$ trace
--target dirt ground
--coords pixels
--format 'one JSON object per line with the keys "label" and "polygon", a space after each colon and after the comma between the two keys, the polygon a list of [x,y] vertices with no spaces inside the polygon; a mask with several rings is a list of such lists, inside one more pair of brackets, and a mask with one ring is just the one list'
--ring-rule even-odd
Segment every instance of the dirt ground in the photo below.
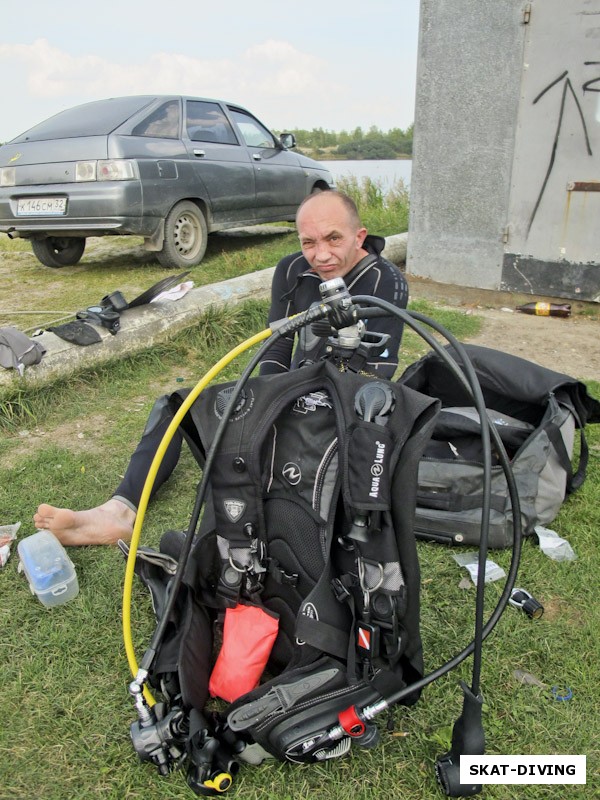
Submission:
{"label": "dirt ground", "polygon": [[[450,307],[463,310],[483,318],[482,331],[475,337],[467,340],[471,343],[498,349],[535,362],[583,381],[590,380],[600,381],[600,304],[575,300],[557,300],[553,298],[531,296],[438,283],[412,275],[408,275],[411,299],[421,298]],[[515,307],[533,300],[551,301],[571,304],[572,315],[567,318],[535,316],[516,312]]]}
{"label": "dirt ground", "polygon": [[469,340],[470,343],[498,349],[533,361],[547,367],[579,379],[600,381],[600,320],[577,315],[567,318],[529,316],[509,309],[476,307],[471,311],[484,319],[482,330],[479,335]]}

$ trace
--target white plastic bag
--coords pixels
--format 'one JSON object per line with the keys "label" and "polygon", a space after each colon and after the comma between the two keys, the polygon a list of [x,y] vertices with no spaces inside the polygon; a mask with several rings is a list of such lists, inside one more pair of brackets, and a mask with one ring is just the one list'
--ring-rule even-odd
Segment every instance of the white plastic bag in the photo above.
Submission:
{"label": "white plastic bag", "polygon": [[[478,552],[471,552],[467,553],[459,553],[452,556],[459,566],[465,567],[468,571],[474,584],[477,585],[478,571],[478,564],[479,556]],[[506,576],[505,572],[501,567],[491,560],[486,560],[485,565],[484,583],[488,583],[498,580]]]}
{"label": "white plastic bag", "polygon": [[557,561],[571,561],[576,560],[577,556],[568,542],[562,538],[554,531],[541,526],[537,526],[533,529],[538,537],[540,549],[551,559]]}
{"label": "white plastic bag", "polygon": [[18,531],[21,525],[21,522],[13,524],[0,526],[0,567],[4,566],[8,560],[10,553],[12,543],[16,537]]}

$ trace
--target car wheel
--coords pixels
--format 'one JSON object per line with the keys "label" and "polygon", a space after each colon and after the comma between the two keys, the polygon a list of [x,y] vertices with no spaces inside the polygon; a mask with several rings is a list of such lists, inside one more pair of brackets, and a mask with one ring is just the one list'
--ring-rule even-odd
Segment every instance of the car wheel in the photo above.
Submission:
{"label": "car wheel", "polygon": [[32,239],[31,244],[33,252],[39,261],[44,265],[53,268],[59,268],[67,266],[73,266],[79,262],[84,252],[87,240],[83,237],[49,237],[41,240]]}
{"label": "car wheel", "polygon": [[163,249],[157,253],[157,257],[162,266],[170,268],[178,268],[192,266],[199,264],[205,254],[207,243],[207,225],[203,214],[195,203],[188,201],[183,201],[174,206],[166,218],[165,224]]}

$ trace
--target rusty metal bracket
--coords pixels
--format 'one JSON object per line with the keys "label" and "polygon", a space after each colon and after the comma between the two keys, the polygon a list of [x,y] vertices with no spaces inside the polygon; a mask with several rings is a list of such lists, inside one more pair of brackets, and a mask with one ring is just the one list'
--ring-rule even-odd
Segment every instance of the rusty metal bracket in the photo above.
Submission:
{"label": "rusty metal bracket", "polygon": [[571,181],[567,183],[567,191],[588,192],[600,192],[600,181]]}

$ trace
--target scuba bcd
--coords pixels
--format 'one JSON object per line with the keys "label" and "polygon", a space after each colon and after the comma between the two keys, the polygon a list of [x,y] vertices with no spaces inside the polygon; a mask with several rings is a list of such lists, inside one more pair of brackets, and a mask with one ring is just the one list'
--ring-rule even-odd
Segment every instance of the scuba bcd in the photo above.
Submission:
{"label": "scuba bcd", "polygon": [[[350,296],[341,278],[321,285],[322,302],[293,318],[281,320],[231,353],[262,343],[235,385],[206,387],[233,355],[219,362],[185,399],[165,435],[146,480],[127,563],[124,598],[124,633],[138,718],[130,730],[138,757],[153,762],[162,774],[185,764],[189,786],[198,794],[213,795],[229,789],[241,761],[256,763],[267,754],[283,760],[311,763],[343,755],[353,743],[369,748],[377,744],[376,716],[396,703],[411,704],[423,688],[474,654],[471,686],[462,683],[463,711],[454,726],[451,750],[436,762],[436,775],[447,796],[466,796],[480,791],[480,785],[459,783],[459,755],[484,753],[480,684],[482,644],[504,610],[514,584],[520,553],[519,513],[515,513],[513,556],[505,588],[488,621],[483,620],[483,601],[490,486],[490,437],[498,451],[515,510],[518,498],[502,442],[489,424],[477,378],[459,342],[435,321],[369,296]],[[423,675],[418,618],[418,565],[412,529],[418,455],[431,430],[439,404],[397,384],[362,373],[368,354],[385,347],[385,338],[366,334],[363,318],[393,314],[414,329],[442,357],[473,398],[481,420],[485,472],[474,638],[458,655],[428,675]],[[231,700],[226,712],[205,713],[210,669],[211,625],[239,607],[257,609],[279,620],[279,631],[268,662],[275,677]],[[138,552],[139,535],[154,476],[172,434],[187,413],[193,418],[205,448],[203,473],[186,536],[164,535],[170,542],[161,553]],[[316,334],[328,336],[328,358],[282,376],[250,377],[274,339],[312,324]],[[138,666],[133,653],[129,623],[131,581],[135,570],[156,595],[160,612],[152,641]],[[463,371],[422,323],[442,334],[458,352],[465,367]],[[210,486],[214,525],[199,523]],[[305,426],[306,459],[293,442],[298,426]],[[147,683],[160,690],[166,700],[155,704]],[[201,641],[202,652],[190,653],[192,640]],[[179,638],[172,639],[173,619],[178,620]],[[180,656],[174,661],[165,656],[176,648]],[[303,556],[295,555],[301,534]]]}

